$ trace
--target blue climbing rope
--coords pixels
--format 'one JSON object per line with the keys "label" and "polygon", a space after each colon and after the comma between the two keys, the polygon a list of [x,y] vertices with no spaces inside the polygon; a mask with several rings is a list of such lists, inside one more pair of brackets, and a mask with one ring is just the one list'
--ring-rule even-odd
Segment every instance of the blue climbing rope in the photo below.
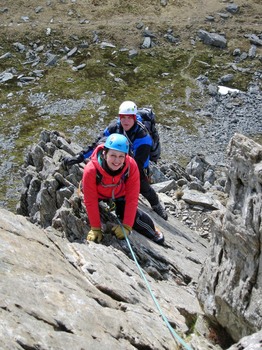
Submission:
{"label": "blue climbing rope", "polygon": [[129,240],[126,234],[122,224],[117,217],[117,220],[119,223],[121,227],[125,237],[125,239],[127,243],[132,256],[136,264],[141,275],[144,280],[146,285],[153,300],[163,320],[164,321],[175,340],[176,340],[187,350],[192,350],[192,349],[174,330],[171,326],[169,322],[163,312],[158,302],[155,297],[148,281],[138,262]]}

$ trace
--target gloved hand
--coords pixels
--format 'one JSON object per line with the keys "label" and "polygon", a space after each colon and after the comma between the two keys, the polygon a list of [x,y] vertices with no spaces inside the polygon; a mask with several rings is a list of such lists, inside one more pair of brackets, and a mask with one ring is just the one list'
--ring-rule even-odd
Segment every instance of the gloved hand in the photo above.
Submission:
{"label": "gloved hand", "polygon": [[84,155],[81,153],[76,156],[74,157],[64,157],[63,160],[64,165],[69,166],[71,166],[75,164],[78,164],[84,161]]}
{"label": "gloved hand", "polygon": [[127,237],[132,230],[132,228],[130,226],[126,225],[117,225],[113,227],[112,230],[118,239],[124,239],[125,237],[125,233]]}
{"label": "gloved hand", "polygon": [[91,229],[88,234],[87,236],[87,240],[90,241],[95,241],[100,242],[102,240],[103,236],[101,229],[102,228],[99,228],[91,227]]}

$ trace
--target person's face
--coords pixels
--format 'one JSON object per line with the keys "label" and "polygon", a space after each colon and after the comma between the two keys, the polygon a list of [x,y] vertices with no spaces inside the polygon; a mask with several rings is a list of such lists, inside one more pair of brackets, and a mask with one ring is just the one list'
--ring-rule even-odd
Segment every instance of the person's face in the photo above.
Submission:
{"label": "person's face", "polygon": [[121,168],[123,165],[125,161],[125,156],[126,156],[124,152],[122,152],[115,150],[109,149],[106,155],[105,154],[105,159],[109,168],[114,171],[115,171]]}
{"label": "person's face", "polygon": [[121,124],[124,130],[126,131],[130,130],[133,126],[135,122],[134,117],[135,116],[129,115],[123,115],[125,116],[121,116],[120,119]]}

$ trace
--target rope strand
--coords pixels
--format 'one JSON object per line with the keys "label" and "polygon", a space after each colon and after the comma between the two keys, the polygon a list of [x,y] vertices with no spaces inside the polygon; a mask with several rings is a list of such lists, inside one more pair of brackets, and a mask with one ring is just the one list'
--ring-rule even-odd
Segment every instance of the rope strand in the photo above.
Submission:
{"label": "rope strand", "polygon": [[162,310],[158,302],[155,297],[148,281],[138,262],[129,240],[126,234],[122,224],[119,220],[117,217],[117,219],[121,227],[125,237],[125,239],[127,243],[132,256],[136,264],[141,275],[144,280],[146,285],[153,300],[163,320],[167,326],[173,337],[176,340],[187,350],[192,350],[192,349],[174,330],[167,319]]}

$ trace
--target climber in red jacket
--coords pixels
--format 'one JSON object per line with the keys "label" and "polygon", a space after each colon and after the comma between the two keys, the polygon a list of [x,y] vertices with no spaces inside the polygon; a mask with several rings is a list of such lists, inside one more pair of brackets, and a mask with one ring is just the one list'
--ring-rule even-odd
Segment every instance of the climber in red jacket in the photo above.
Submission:
{"label": "climber in red jacket", "polygon": [[100,242],[103,237],[100,218],[99,207],[99,201],[113,202],[115,206],[115,211],[117,216],[123,224],[115,225],[112,230],[115,234],[117,238],[122,239],[132,231],[132,228],[159,244],[164,243],[164,237],[162,233],[157,230],[150,216],[138,208],[138,202],[140,186],[140,177],[138,167],[134,159],[128,155],[129,147],[129,143],[126,137],[120,134],[112,134],[106,138],[106,142],[95,149],[90,160],[85,166],[83,176],[83,186],[84,200],[91,228],[87,236],[87,240]]}

